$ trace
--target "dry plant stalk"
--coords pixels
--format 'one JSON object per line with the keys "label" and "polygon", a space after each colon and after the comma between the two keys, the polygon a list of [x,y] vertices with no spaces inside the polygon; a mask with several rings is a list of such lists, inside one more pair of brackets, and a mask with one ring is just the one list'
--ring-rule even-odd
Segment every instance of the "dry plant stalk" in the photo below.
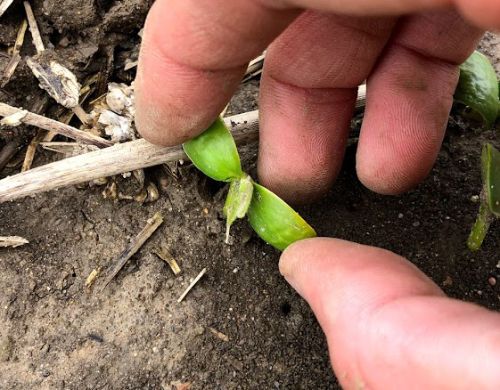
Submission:
{"label": "dry plant stalk", "polygon": [[[46,130],[55,132],[56,133],[81,142],[83,143],[95,145],[101,147],[105,147],[113,145],[112,142],[92,134],[85,132],[73,127],[49,118],[29,112],[26,114],[20,122]],[[18,108],[13,107],[4,103],[0,103],[0,117],[7,117],[23,111],[25,111]]]}
{"label": "dry plant stalk", "polygon": [[204,268],[190,284],[183,293],[178,299],[177,302],[180,303],[181,303],[188,294],[194,287],[205,274],[207,270],[207,268]]}
{"label": "dry plant stalk", "polygon": [[27,0],[23,2],[30,29],[35,47],[38,54],[41,54],[45,49],[45,47],[39,30],[38,25],[33,12],[31,5]]}
{"label": "dry plant stalk", "polygon": [[9,236],[5,237],[0,237],[0,248],[10,247],[15,248],[22,246],[29,243],[29,241],[21,237],[15,236]]}
{"label": "dry plant stalk", "polygon": [[142,229],[140,233],[128,244],[124,250],[116,260],[112,268],[110,273],[106,279],[101,289],[101,292],[108,285],[119,272],[130,258],[139,251],[139,250],[144,244],[152,235],[163,222],[163,217],[158,211],[152,218],[148,219],[146,226]]}
{"label": "dry plant stalk", "polygon": [[[112,147],[69,158],[43,166],[0,180],[0,203],[22,197],[62,187],[90,181],[104,177],[116,175],[162,164],[171,161],[176,161],[187,158],[181,146],[171,147],[162,147],[151,144],[143,139],[139,139],[121,144],[117,144]],[[233,132],[236,142],[240,144],[247,144],[257,140],[258,136],[258,111],[254,111],[234,116],[225,119],[228,125],[233,127]],[[2,105],[0,103],[0,114]]]}
{"label": "dry plant stalk", "polygon": [[14,46],[12,47],[11,58],[7,66],[4,71],[0,85],[2,88],[6,86],[15,72],[21,60],[20,50],[24,42],[24,39],[28,24],[26,20],[23,20],[19,29]]}
{"label": "dry plant stalk", "polygon": [[19,151],[20,147],[20,143],[19,139],[14,139],[7,143],[0,151],[0,171],[4,169],[10,161],[16,154]]}
{"label": "dry plant stalk", "polygon": [[11,5],[13,2],[13,0],[3,0],[1,1],[0,2],[0,17],[4,14]]}

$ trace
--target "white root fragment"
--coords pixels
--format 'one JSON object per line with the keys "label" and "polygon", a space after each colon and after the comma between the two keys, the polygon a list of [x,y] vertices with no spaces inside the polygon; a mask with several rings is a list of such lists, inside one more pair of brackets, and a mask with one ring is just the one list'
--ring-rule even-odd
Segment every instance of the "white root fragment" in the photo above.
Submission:
{"label": "white root fragment", "polygon": [[8,126],[11,127],[15,127],[20,125],[23,123],[23,119],[27,116],[28,112],[28,111],[24,110],[20,110],[8,116],[7,116],[0,120],[0,125]]}
{"label": "white root fragment", "polygon": [[22,246],[29,243],[29,241],[24,238],[17,236],[9,236],[5,237],[0,237],[0,248],[10,247],[15,248]]}
{"label": "white root fragment", "polygon": [[37,53],[40,54],[45,50],[45,47],[39,30],[38,25],[33,12],[31,5],[28,1],[24,1],[23,3],[28,21],[29,26]]}
{"label": "white root fragment", "polygon": [[48,65],[37,62],[32,58],[27,58],[27,64],[40,83],[40,88],[45,90],[56,102],[67,108],[72,109],[78,106],[81,86],[78,82],[76,76],[68,69],[55,61],[51,61]]}
{"label": "white root fragment", "polygon": [[207,268],[204,268],[198,275],[190,284],[177,301],[179,303],[181,303],[188,294],[199,281],[205,274],[207,270]]}

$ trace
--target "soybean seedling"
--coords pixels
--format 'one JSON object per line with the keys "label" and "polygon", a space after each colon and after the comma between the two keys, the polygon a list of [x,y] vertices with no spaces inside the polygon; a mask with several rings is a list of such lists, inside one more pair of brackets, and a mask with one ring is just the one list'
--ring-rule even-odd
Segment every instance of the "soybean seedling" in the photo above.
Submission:
{"label": "soybean seedling", "polygon": [[[488,59],[482,54],[475,51],[460,68],[460,80],[455,95],[455,100],[466,105],[482,118],[488,127],[492,127],[497,119],[500,111],[499,85],[494,68]],[[491,223],[494,219],[500,217],[500,153],[490,143],[483,146],[481,159],[483,188],[481,194],[481,201],[478,215],[467,242],[469,249],[474,251],[479,250],[485,238]]]}
{"label": "soybean seedling", "polygon": [[266,242],[281,251],[293,243],[302,239],[316,237],[316,232],[308,223],[283,200],[266,188],[254,182],[252,178],[242,170],[239,154],[233,138],[223,121],[219,118],[211,127],[197,137],[189,141],[183,145],[184,150],[195,166],[207,176],[217,181],[228,182],[230,185],[223,211],[226,218],[226,242],[228,242],[231,225],[237,220],[248,216],[250,224],[257,234]]}
{"label": "soybean seedling", "polygon": [[496,218],[500,218],[500,152],[490,144],[486,144],[483,148],[481,162],[482,160],[482,167],[483,189],[481,195],[481,200],[479,212],[475,223],[470,234],[468,241],[468,248],[474,251],[479,250],[485,238],[491,223]]}

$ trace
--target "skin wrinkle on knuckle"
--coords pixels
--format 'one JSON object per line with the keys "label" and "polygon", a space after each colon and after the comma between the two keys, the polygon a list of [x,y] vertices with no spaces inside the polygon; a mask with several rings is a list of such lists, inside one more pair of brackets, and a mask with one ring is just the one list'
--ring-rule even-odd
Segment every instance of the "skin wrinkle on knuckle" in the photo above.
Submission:
{"label": "skin wrinkle on knuckle", "polygon": [[[363,26],[361,18],[353,18],[313,12],[306,12],[297,19],[291,29],[289,29],[270,47],[266,72],[289,84],[310,88],[329,86],[339,88],[353,88],[358,86],[366,77],[374,63],[380,50],[386,42],[393,25],[392,19],[374,22],[370,19],[374,32]],[[314,41],[315,45],[307,45],[300,48],[300,56],[296,46],[296,34],[301,34],[301,39],[307,41]],[[342,53],[329,61],[322,60],[332,53]],[[343,43],[350,41],[349,46]],[[327,39],[330,35],[332,39]]]}
{"label": "skin wrinkle on knuckle", "polygon": [[[169,57],[180,63],[195,69],[212,70],[216,71],[241,67],[247,64],[248,60],[259,54],[264,48],[266,43],[282,30],[293,18],[294,14],[287,11],[278,12],[264,7],[256,1],[236,0],[228,3],[221,0],[175,0],[171,6],[174,17],[169,15],[166,21],[156,21],[156,25],[162,23],[163,28],[152,29],[151,33],[146,36],[153,41],[165,57]],[[183,19],[185,23],[178,22]]]}
{"label": "skin wrinkle on knuckle", "polygon": [[479,39],[483,35],[483,31],[475,27],[469,25],[457,12],[448,10],[444,11],[434,11],[414,16],[406,17],[402,18],[397,27],[394,42],[418,53],[425,57],[434,58],[456,65],[459,65],[464,62],[475,48]]}

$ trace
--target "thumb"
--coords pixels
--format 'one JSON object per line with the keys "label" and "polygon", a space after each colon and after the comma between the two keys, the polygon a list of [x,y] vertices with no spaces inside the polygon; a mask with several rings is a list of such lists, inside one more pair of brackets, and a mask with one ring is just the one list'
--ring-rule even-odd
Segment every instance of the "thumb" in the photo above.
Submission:
{"label": "thumb", "polygon": [[347,388],[394,389],[432,388],[449,389],[475,388],[488,389],[498,388],[500,381],[500,315],[474,305],[448,299],[436,285],[408,261],[388,251],[333,239],[320,239],[303,240],[291,246],[283,253],[280,263],[280,270],[286,279],[310,305],[327,337],[332,364],[343,387]]}

